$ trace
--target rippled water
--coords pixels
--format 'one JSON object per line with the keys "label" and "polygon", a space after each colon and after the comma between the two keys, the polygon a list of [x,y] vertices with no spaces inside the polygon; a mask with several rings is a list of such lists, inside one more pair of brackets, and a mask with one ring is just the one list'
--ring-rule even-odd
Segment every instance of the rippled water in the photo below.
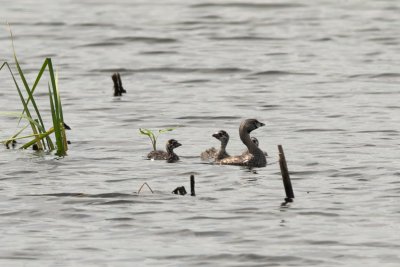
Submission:
{"label": "rippled water", "polygon": [[[0,217],[1,233],[0,266],[399,266],[400,180],[400,111],[399,97],[400,89],[400,3],[396,1],[193,1],[73,1],[24,0],[1,2],[0,18],[12,25],[17,53],[32,82],[45,57],[51,57],[59,73],[65,120],[74,129],[68,133],[72,143],[67,157],[57,160],[51,155],[0,148]],[[198,157],[203,150],[219,144],[210,135],[221,128],[231,134],[228,152],[239,155],[244,149],[237,134],[239,121],[253,116],[268,125],[253,132],[269,155],[267,168],[250,171],[238,167],[203,164]],[[171,126],[180,128],[160,137],[160,149],[168,138],[176,138],[184,145],[176,150],[182,160],[176,164],[143,160],[150,148],[148,140],[138,134],[138,128],[162,128]],[[282,144],[285,150],[296,198],[293,203],[282,205],[284,193],[277,160],[277,144]],[[0,111],[11,111],[21,108],[9,73],[0,71]],[[0,32],[0,60],[12,61],[11,41],[5,26]],[[112,97],[111,73],[120,71],[127,94],[120,98]],[[196,175],[196,197],[172,195],[171,191],[182,184],[189,190],[189,174]],[[16,126],[15,119],[1,117],[0,138],[8,137]],[[38,93],[46,104],[46,84],[44,80]],[[145,181],[155,192],[145,189],[138,196],[137,191]]]}

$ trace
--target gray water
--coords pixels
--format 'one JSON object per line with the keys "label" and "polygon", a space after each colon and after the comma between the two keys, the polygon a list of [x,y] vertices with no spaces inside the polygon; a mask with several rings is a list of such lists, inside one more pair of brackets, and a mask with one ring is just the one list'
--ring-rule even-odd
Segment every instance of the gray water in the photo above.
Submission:
{"label": "gray water", "polygon": [[[395,0],[381,1],[172,1],[152,1],[104,0],[82,1],[19,0],[1,1],[0,20],[10,22],[15,39],[15,49],[24,70],[32,84],[46,56],[51,57],[58,72],[65,120],[72,127],[67,136],[71,143],[67,157],[57,160],[53,154],[0,148],[0,266],[400,266],[399,204],[400,186],[400,106],[399,101],[400,63],[400,2]],[[239,154],[245,149],[238,136],[238,126],[243,119],[255,117],[267,125],[253,132],[260,142],[260,147],[269,153],[268,166],[250,171],[239,167],[206,164],[198,158],[202,151],[219,143],[210,135],[221,128],[230,133],[229,154]],[[160,136],[158,144],[160,150],[168,139],[175,138],[184,145],[176,150],[182,160],[175,164],[144,160],[151,148],[149,140],[137,133],[140,127],[155,129],[177,127],[174,131]],[[8,72],[3,69],[0,73],[0,111],[16,111],[22,108]],[[293,203],[282,205],[284,194],[277,158],[277,144],[284,146],[296,198]],[[0,60],[12,62],[12,49],[8,31],[5,25],[0,31]],[[196,176],[196,197],[172,195],[171,191],[182,184],[189,190],[189,174]],[[17,130],[17,119],[1,116],[0,138],[5,139]],[[111,73],[120,72],[127,95],[113,98]],[[44,78],[37,92],[45,113],[48,109],[47,86]],[[138,190],[145,181],[154,191],[144,188],[138,195]]]}

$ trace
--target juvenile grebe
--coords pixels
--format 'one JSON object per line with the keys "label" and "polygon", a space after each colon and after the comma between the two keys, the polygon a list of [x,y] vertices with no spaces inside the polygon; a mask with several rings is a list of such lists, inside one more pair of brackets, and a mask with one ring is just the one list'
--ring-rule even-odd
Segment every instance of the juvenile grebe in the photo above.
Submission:
{"label": "juvenile grebe", "polygon": [[[259,147],[259,142],[257,138],[255,137],[251,137],[252,142],[258,147]],[[247,150],[245,150],[242,154],[242,156],[244,156],[248,154],[249,152],[248,148]],[[265,151],[263,151],[264,155],[267,156],[268,156],[268,153]]]}
{"label": "juvenile grebe", "polygon": [[166,146],[166,151],[154,150],[156,151],[151,151],[147,156],[148,159],[157,160],[166,160],[170,163],[175,162],[179,160],[179,156],[173,152],[174,149],[182,145],[177,141],[175,139],[171,139],[167,141]]}
{"label": "juvenile grebe", "polygon": [[256,129],[265,125],[266,124],[262,123],[255,119],[245,119],[241,124],[239,128],[239,132],[240,138],[245,145],[248,149],[248,154],[244,156],[243,155],[225,158],[219,161],[220,164],[227,165],[236,165],[252,167],[266,167],[266,158],[263,151],[257,147],[255,143],[251,140],[250,136],[250,132]]}
{"label": "juvenile grebe", "polygon": [[221,144],[220,148],[218,151],[217,149],[213,147],[201,153],[201,159],[204,160],[220,160],[229,156],[226,151],[226,147],[228,143],[229,139],[229,136],[227,132],[223,130],[221,130],[211,135],[214,137],[219,140],[220,140]]}

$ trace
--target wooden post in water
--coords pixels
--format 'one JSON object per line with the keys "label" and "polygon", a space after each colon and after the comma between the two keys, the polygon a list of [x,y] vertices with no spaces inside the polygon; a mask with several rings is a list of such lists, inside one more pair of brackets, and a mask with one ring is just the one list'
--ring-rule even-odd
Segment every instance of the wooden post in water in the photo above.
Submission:
{"label": "wooden post in water", "polygon": [[114,96],[120,96],[122,95],[119,89],[119,86],[118,77],[117,73],[115,73],[111,76],[114,84]]}
{"label": "wooden post in water", "polygon": [[190,175],[190,184],[191,192],[191,196],[195,196],[195,180],[194,175]]}
{"label": "wooden post in water", "polygon": [[279,155],[279,161],[282,177],[285,190],[286,196],[285,200],[288,202],[291,202],[294,197],[293,189],[292,186],[286,161],[282,145],[278,145]]}
{"label": "wooden post in water", "polygon": [[122,81],[120,75],[120,73],[117,73],[118,79],[119,89],[121,93],[126,93],[126,91],[123,87],[122,85]]}
{"label": "wooden post in water", "polygon": [[122,96],[123,93],[126,93],[126,91],[123,87],[122,85],[122,81],[119,73],[117,73],[119,72],[115,73],[111,76],[114,84],[114,96]]}

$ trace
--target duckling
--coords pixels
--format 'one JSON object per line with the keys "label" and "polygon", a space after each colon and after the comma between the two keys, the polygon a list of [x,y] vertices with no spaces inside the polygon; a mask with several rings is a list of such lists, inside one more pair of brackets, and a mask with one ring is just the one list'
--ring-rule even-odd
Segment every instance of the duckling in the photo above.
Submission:
{"label": "duckling", "polygon": [[218,161],[219,164],[226,165],[236,165],[252,167],[265,167],[267,162],[263,151],[257,147],[255,143],[251,140],[250,136],[250,132],[256,129],[265,125],[266,124],[262,123],[255,119],[245,119],[241,124],[239,128],[239,132],[240,138],[245,145],[247,146],[249,153],[243,156],[243,155],[238,156],[228,157]]}
{"label": "duckling", "polygon": [[[259,142],[257,138],[255,137],[251,137],[252,142],[258,147],[259,147]],[[248,148],[247,150],[245,150],[242,154],[242,156],[246,156],[249,152]],[[267,156],[268,156],[268,153],[265,151],[263,151],[264,155]]]}
{"label": "duckling", "polygon": [[221,144],[220,148],[218,151],[217,149],[213,147],[201,153],[201,159],[204,160],[208,160],[212,159],[216,160],[220,160],[229,156],[226,151],[226,147],[228,143],[229,139],[229,136],[227,132],[223,130],[221,130],[211,135],[214,137],[219,140],[220,140]]}
{"label": "duckling", "polygon": [[179,142],[174,139],[171,139],[167,141],[166,146],[166,151],[167,152],[158,150],[152,151],[147,155],[148,160],[149,159],[156,160],[167,160],[167,162],[171,163],[175,162],[179,160],[179,156],[173,152],[173,150],[181,145]]}

